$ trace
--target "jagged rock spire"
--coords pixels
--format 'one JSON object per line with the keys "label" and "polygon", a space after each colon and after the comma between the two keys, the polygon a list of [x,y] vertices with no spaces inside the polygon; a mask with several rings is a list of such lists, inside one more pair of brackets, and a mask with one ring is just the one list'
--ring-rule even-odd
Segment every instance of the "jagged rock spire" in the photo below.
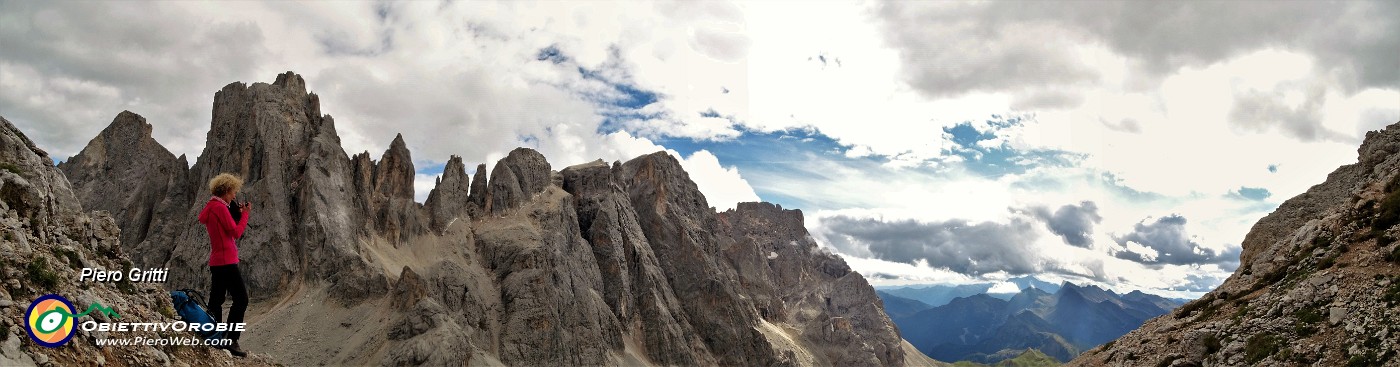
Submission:
{"label": "jagged rock spire", "polygon": [[442,175],[424,203],[431,217],[432,227],[436,230],[441,231],[455,219],[469,219],[475,210],[475,206],[471,202],[469,196],[470,179],[467,175],[461,157],[452,155],[445,165]]}
{"label": "jagged rock spire", "polygon": [[415,172],[410,153],[403,139],[402,134],[398,134],[383,155],[376,166],[374,178],[375,193],[392,198],[403,198],[412,199],[414,195],[414,180]]}
{"label": "jagged rock spire", "polygon": [[487,193],[488,189],[487,182],[486,164],[478,164],[473,176],[471,183],[469,199],[474,206],[479,209],[484,210],[486,206]]}

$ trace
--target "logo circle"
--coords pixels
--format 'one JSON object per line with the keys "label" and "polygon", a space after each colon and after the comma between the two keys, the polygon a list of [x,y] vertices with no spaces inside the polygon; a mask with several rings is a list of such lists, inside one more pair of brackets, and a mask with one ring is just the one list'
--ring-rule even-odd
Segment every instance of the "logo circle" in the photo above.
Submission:
{"label": "logo circle", "polygon": [[74,306],[65,298],[56,294],[48,294],[39,297],[32,302],[25,314],[25,328],[32,340],[44,347],[55,348],[65,344],[74,336]]}

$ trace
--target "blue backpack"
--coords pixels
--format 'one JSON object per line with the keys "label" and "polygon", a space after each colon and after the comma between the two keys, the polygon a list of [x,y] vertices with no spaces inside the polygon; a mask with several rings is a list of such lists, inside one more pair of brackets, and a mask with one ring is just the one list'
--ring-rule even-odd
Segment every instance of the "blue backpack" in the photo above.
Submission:
{"label": "blue backpack", "polygon": [[[181,289],[170,292],[175,311],[185,323],[206,324],[215,322],[203,306],[204,302],[200,299],[199,292],[191,289]],[[224,331],[217,331],[190,330],[205,339],[223,339]]]}

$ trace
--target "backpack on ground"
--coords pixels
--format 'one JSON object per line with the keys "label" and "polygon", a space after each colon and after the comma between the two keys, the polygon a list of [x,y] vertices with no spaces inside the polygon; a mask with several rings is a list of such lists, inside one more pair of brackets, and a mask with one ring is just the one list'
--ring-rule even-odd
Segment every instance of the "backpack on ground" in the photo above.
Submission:
{"label": "backpack on ground", "polygon": [[[200,297],[199,292],[191,289],[181,289],[170,292],[175,311],[184,322],[195,324],[210,324],[215,322],[204,307],[204,303]],[[223,331],[206,331],[201,328],[196,328],[192,326],[192,331],[204,339],[221,339],[225,336]]]}

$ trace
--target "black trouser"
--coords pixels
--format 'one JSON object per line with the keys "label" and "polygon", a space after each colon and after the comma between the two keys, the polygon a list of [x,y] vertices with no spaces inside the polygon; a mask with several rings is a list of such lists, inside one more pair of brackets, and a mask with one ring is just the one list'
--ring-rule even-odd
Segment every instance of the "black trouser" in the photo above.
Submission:
{"label": "black trouser", "polygon": [[[232,295],[232,305],[229,311],[228,323],[244,323],[244,315],[247,305],[247,292],[237,264],[230,264],[210,267],[211,277],[211,291],[208,308],[215,322],[224,322],[222,318],[222,305],[225,299],[226,292]],[[239,339],[240,331],[227,331],[226,337],[235,341]]]}

